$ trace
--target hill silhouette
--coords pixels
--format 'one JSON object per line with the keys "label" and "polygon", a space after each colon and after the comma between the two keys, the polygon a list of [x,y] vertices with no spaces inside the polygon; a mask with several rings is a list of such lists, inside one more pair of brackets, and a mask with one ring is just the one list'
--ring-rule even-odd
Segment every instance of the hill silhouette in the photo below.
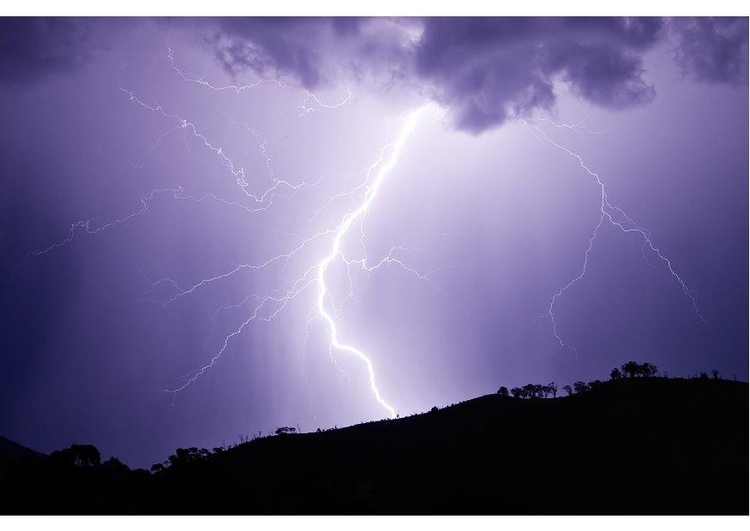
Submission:
{"label": "hill silhouette", "polygon": [[22,460],[30,458],[43,458],[47,456],[46,455],[23,446],[0,435],[0,466],[11,463],[15,463]]}
{"label": "hill silhouette", "polygon": [[574,395],[552,399],[522,399],[498,394],[484,396],[439,410],[396,420],[375,422],[316,433],[298,434],[291,428],[225,450],[180,449],[152,473],[142,470],[132,471],[114,459],[102,464],[79,459],[77,466],[53,453],[47,461],[17,466],[0,484],[4,490],[1,512],[29,514],[66,513],[167,514],[748,514],[748,383],[714,379],[671,379],[650,377],[611,380]]}

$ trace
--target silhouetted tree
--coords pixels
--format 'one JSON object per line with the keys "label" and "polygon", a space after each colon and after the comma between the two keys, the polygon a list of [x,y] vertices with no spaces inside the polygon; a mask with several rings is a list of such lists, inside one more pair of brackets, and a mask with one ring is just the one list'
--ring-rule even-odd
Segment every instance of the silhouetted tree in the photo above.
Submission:
{"label": "silhouetted tree", "polygon": [[630,378],[638,376],[640,372],[640,366],[637,362],[633,361],[629,361],[621,366],[622,371],[625,377],[629,377]]}
{"label": "silhouetted tree", "polygon": [[294,434],[297,430],[293,427],[279,427],[275,432],[276,435]]}
{"label": "silhouetted tree", "polygon": [[602,386],[603,384],[603,382],[602,381],[597,379],[598,380],[590,381],[588,385],[589,389],[593,390],[598,388]]}
{"label": "silhouetted tree", "polygon": [[654,377],[657,373],[657,367],[654,365],[649,363],[645,363],[639,366],[639,374],[644,377]]}
{"label": "silhouetted tree", "polygon": [[[634,377],[651,377],[656,375],[658,371],[657,367],[650,363],[646,363],[640,364],[634,361],[629,361],[621,366],[623,376],[631,378]],[[620,372],[614,368],[610,375],[611,379],[618,379],[617,374]]]}
{"label": "silhouetted tree", "polygon": [[91,468],[99,466],[101,457],[97,448],[92,445],[80,445],[74,444],[69,448],[57,451],[53,451],[50,455],[50,463],[56,466],[82,468]]}
{"label": "silhouetted tree", "polygon": [[569,385],[565,385],[564,387],[563,385],[563,389],[567,394],[567,396],[571,396],[573,394],[573,390],[571,386]]}
{"label": "silhouetted tree", "polygon": [[116,457],[112,457],[106,461],[101,465],[107,472],[116,474],[121,473],[126,473],[130,471],[129,467],[123,463]]}
{"label": "silhouetted tree", "polygon": [[576,381],[573,385],[573,389],[576,394],[585,392],[589,390],[590,389],[589,385],[585,382],[581,381]]}
{"label": "silhouetted tree", "polygon": [[553,398],[556,398],[557,393],[558,389],[556,383],[554,381],[547,383],[547,389],[548,387],[550,393],[552,394]]}
{"label": "silhouetted tree", "polygon": [[187,449],[179,448],[176,449],[175,454],[171,455],[165,463],[172,467],[180,467],[203,459],[209,456],[210,452],[206,448],[199,449],[196,447],[192,447]]}
{"label": "silhouetted tree", "polygon": [[699,375],[699,378],[702,379],[708,379],[708,376],[706,372],[701,371]]}
{"label": "silhouetted tree", "polygon": [[507,397],[509,396],[509,392],[506,386],[501,386],[498,390],[497,392],[500,396]]}
{"label": "silhouetted tree", "polygon": [[515,398],[521,398],[522,391],[520,388],[516,387],[515,387],[511,389],[511,395]]}
{"label": "silhouetted tree", "polygon": [[610,373],[610,379],[613,380],[618,380],[623,378],[623,375],[619,368],[614,368]]}
{"label": "silhouetted tree", "polygon": [[720,375],[719,371],[715,369],[711,371],[713,372],[712,373],[713,379],[719,379]]}
{"label": "silhouetted tree", "polygon": [[539,388],[542,387],[535,384],[526,384],[522,389],[525,398],[538,398],[541,392]]}

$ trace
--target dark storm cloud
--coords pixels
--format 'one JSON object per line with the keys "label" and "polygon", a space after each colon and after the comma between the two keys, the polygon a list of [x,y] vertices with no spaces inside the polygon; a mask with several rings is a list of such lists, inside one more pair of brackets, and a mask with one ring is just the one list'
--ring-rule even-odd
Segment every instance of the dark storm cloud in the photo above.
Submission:
{"label": "dark storm cloud", "polygon": [[[247,68],[262,76],[282,76],[313,90],[322,85],[331,86],[348,78],[375,80],[381,86],[392,87],[395,82],[406,85],[440,103],[450,111],[456,128],[478,134],[513,117],[526,115],[536,108],[549,108],[555,103],[554,82],[564,81],[579,98],[605,108],[621,109],[648,103],[657,95],[654,86],[644,79],[642,56],[668,34],[664,18],[598,18],[468,18],[382,19],[224,19],[215,41],[217,53],[227,71],[236,76]],[[675,19],[669,26],[677,38],[677,61],[687,73],[702,81],[739,82],[747,77],[747,19]]]}
{"label": "dark storm cloud", "polygon": [[640,54],[658,41],[663,25],[660,19],[546,18],[429,18],[425,19],[233,19],[222,21],[221,33],[216,37],[217,53],[226,69],[235,75],[247,68],[262,76],[279,75],[290,77],[310,89],[326,84],[333,84],[343,76],[354,74],[357,79],[367,77],[384,81],[387,86],[397,81],[412,85],[452,111],[456,128],[477,133],[502,123],[509,117],[526,114],[534,108],[551,106],[554,102],[553,83],[557,78],[567,82],[580,97],[601,106],[619,108],[649,102],[655,95],[654,87],[643,81]]}
{"label": "dark storm cloud", "polygon": [[406,28],[413,24],[407,21],[381,19],[375,20],[355,18],[233,18],[220,20],[220,30],[211,40],[217,56],[228,73],[237,75],[248,69],[262,77],[289,78],[309,89],[335,85],[343,74],[356,80],[361,80],[376,71],[381,79],[403,79],[409,57]]}
{"label": "dark storm cloud", "polygon": [[289,18],[253,18],[249,19],[227,19],[221,24],[229,35],[235,34],[246,39],[216,39],[217,55],[226,69],[234,73],[249,68],[262,76],[293,73],[304,86],[311,88],[318,86],[320,82],[320,65],[322,61],[317,43],[322,42],[331,26],[329,20],[322,23],[312,20]]}
{"label": "dark storm cloud", "polygon": [[566,81],[580,97],[602,106],[619,108],[649,102],[655,95],[654,88],[642,80],[641,60],[636,52],[646,49],[656,42],[661,28],[660,20],[604,19],[542,19],[491,18],[487,19],[427,19],[421,41],[416,51],[416,73],[434,86],[434,99],[456,111],[456,127],[473,132],[480,132],[505,121],[509,116],[524,115],[538,107],[550,107],[554,102],[553,83],[556,78]]}
{"label": "dark storm cloud", "polygon": [[683,18],[670,21],[677,37],[676,58],[684,73],[699,81],[710,82],[726,82],[734,84],[746,83],[748,78],[748,18]]}

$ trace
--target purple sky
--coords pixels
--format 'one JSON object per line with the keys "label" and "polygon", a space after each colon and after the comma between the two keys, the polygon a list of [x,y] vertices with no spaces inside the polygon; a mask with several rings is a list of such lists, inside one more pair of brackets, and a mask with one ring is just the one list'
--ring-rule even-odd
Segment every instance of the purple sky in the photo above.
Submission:
{"label": "purple sky", "polygon": [[[748,19],[176,19],[5,19],[0,20],[0,109],[3,116],[0,193],[0,312],[0,434],[45,452],[84,441],[135,466],[151,466],[181,446],[215,446],[288,424],[306,431],[389,417],[370,385],[367,365],[351,350],[331,348],[331,327],[319,310],[319,267],[335,246],[347,214],[359,210],[375,183],[378,193],[340,238],[341,251],[323,272],[324,311],[334,319],[340,342],[368,356],[381,399],[403,416],[529,382],[606,379],[610,369],[629,360],[648,361],[675,377],[718,369],[725,377],[748,378]],[[427,104],[410,135],[396,147],[410,113]]]}

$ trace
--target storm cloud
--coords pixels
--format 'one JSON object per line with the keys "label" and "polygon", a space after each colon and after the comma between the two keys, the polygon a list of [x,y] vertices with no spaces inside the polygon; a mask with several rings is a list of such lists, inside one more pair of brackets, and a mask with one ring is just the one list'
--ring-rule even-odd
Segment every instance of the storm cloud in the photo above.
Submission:
{"label": "storm cloud", "polygon": [[672,20],[672,26],[675,31],[677,42],[676,51],[676,60],[686,75],[703,82],[724,82],[734,84],[747,83],[748,61],[748,18],[687,18]]}
{"label": "storm cloud", "polygon": [[599,105],[619,108],[649,102],[655,95],[654,88],[641,79],[642,67],[637,52],[646,49],[656,41],[661,25],[659,20],[591,19],[527,19],[491,18],[487,19],[428,19],[416,55],[416,73],[433,87],[434,98],[442,104],[456,111],[455,124],[459,129],[480,132],[502,123],[510,116],[526,115],[535,108],[551,106],[555,100],[553,84],[556,79],[566,82],[582,98]]}
{"label": "storm cloud", "polygon": [[214,46],[217,57],[227,72],[236,76],[248,70],[263,78],[286,79],[312,90],[325,86],[334,86],[343,81],[363,81],[374,76],[381,80],[406,80],[413,54],[414,36],[421,32],[421,21],[409,19],[319,18],[231,18],[219,20],[220,28],[209,41]]}
{"label": "storm cloud", "polygon": [[[436,101],[448,110],[457,129],[477,134],[504,123],[509,118],[527,115],[536,108],[551,108],[555,102],[554,83],[565,83],[579,98],[605,108],[621,109],[649,103],[656,96],[656,88],[644,78],[643,55],[666,36],[667,21],[657,18],[449,18],[402,19],[224,19],[214,41],[217,55],[228,72],[235,76],[248,69],[262,77],[285,77],[309,89],[368,79],[388,88],[401,83]],[[700,80],[735,81],[747,70],[747,20],[730,19],[681,19],[670,26],[678,40],[677,61]]]}
{"label": "storm cloud", "polygon": [[[581,99],[604,108],[623,109],[650,103],[658,89],[644,77],[643,55],[668,36],[673,45],[675,60],[686,76],[697,81],[739,84],[747,81],[748,47],[748,21],[744,18],[540,18],[272,18],[254,17],[215,19],[160,19],[165,25],[200,26],[209,36],[206,41],[224,70],[235,79],[247,74],[268,79],[275,79],[312,90],[362,83],[386,93],[396,88],[428,97],[446,109],[456,129],[476,134],[495,127],[512,118],[526,116],[535,109],[549,109],[556,103],[555,84],[560,82]],[[118,27],[139,23],[137,19],[7,18],[0,21],[0,68],[5,72],[0,83],[14,85],[37,83],[49,76],[65,74],[78,69],[113,39]]]}

